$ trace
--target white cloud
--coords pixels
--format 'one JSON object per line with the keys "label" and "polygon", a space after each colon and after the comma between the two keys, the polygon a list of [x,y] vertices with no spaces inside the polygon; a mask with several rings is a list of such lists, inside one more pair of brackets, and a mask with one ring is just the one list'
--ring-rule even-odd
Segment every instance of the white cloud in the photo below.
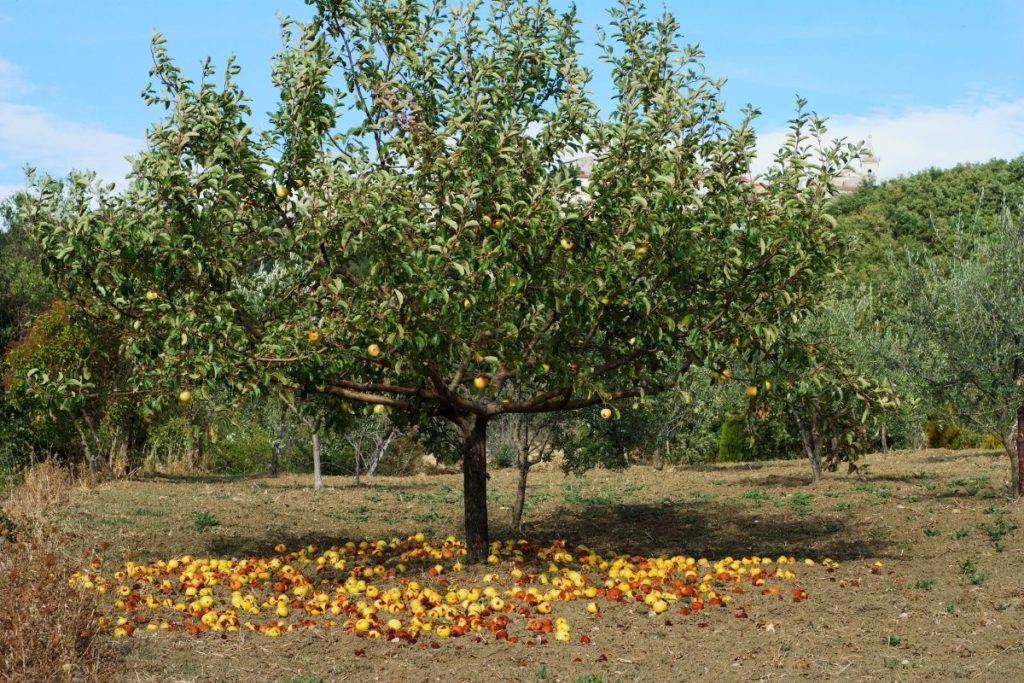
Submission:
{"label": "white cloud", "polygon": [[[875,152],[880,159],[879,174],[884,179],[913,173],[933,167],[948,168],[958,164],[984,162],[994,158],[1011,159],[1024,153],[1024,99],[965,103],[945,108],[918,108],[896,113],[881,113],[870,115],[839,115],[829,119],[829,134],[838,137],[844,136],[853,141],[872,139]],[[761,171],[784,141],[785,131],[769,131],[759,136],[759,162],[757,166]]]}
{"label": "white cloud", "polygon": [[25,92],[32,89],[30,85],[22,78],[20,70],[17,65],[9,61],[0,58],[0,97],[5,98],[13,94]]}
{"label": "white cloud", "polygon": [[96,126],[67,120],[41,107],[18,102],[19,96],[32,90],[32,86],[24,81],[17,66],[8,61],[0,60],[0,200],[23,186],[10,184],[20,173],[20,169],[26,164],[57,176],[65,175],[72,170],[94,170],[101,179],[110,182],[122,181],[131,167],[125,157],[140,150],[144,144],[140,140]]}

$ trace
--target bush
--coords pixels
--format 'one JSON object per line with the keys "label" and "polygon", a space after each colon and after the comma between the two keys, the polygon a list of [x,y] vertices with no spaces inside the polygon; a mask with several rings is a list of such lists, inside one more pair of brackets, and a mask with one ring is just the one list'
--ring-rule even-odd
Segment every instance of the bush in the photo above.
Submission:
{"label": "bush", "polygon": [[979,434],[963,428],[954,420],[950,418],[941,422],[931,415],[926,421],[924,431],[925,442],[928,448],[941,448],[954,450],[983,447],[994,438],[997,444],[995,448],[1002,448],[1002,444],[993,436],[984,437]]}
{"label": "bush", "polygon": [[718,448],[718,462],[740,462],[751,459],[752,455],[747,433],[745,421],[742,416],[730,415],[722,424],[719,435]]}

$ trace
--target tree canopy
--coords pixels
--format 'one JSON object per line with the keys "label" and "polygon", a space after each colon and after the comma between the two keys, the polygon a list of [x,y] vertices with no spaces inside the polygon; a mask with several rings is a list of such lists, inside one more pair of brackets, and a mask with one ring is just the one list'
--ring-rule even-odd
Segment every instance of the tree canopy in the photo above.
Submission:
{"label": "tree canopy", "polygon": [[[275,386],[319,392],[419,419],[445,418],[461,429],[468,547],[474,561],[487,556],[485,439],[488,421],[503,414],[559,411],[609,404],[669,389],[693,366],[716,368],[737,337],[753,355],[771,346],[820,301],[840,256],[834,222],[824,210],[832,182],[855,148],[825,141],[823,122],[799,108],[787,143],[762,179],[749,176],[755,143],[749,108],[738,123],[728,122],[718,83],[705,73],[698,48],[681,46],[679,24],[667,14],[652,19],[635,0],[613,9],[600,46],[615,92],[613,109],[600,113],[588,90],[589,73],[580,63],[581,38],[574,14],[556,12],[546,1],[432,2],[331,0],[316,2],[317,16],[307,25],[286,20],[273,74],[281,99],[268,130],[260,135],[230,62],[219,81],[207,62],[198,81],[188,80],[157,35],[146,101],[167,112],[148,132],[148,147],[135,159],[129,185],[119,194],[81,173],[62,180],[36,176],[26,218],[44,252],[48,273],[69,301],[121,327],[121,353],[133,364],[132,386],[153,408],[187,390],[200,395],[221,384],[257,394]],[[585,154],[594,160],[587,179],[571,161]]]}

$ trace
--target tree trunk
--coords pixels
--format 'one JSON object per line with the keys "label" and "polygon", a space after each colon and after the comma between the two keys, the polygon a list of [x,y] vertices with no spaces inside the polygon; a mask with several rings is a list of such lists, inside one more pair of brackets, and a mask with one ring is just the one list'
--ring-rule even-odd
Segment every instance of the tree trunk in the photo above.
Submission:
{"label": "tree trunk", "polygon": [[320,490],[323,486],[321,466],[321,445],[318,431],[313,431],[312,438],[313,471],[314,485],[314,490]]}
{"label": "tree trunk", "polygon": [[889,449],[888,442],[888,435],[886,426],[883,422],[880,429],[882,448],[883,453],[887,453]]}
{"label": "tree trunk", "polygon": [[1015,434],[1015,458],[1011,457],[1011,479],[1015,498],[1020,499],[1024,494],[1024,404],[1017,409],[1017,416]]}
{"label": "tree trunk", "polygon": [[797,424],[798,429],[805,452],[811,465],[812,473],[812,483],[818,483],[821,478],[821,448],[820,444],[816,438],[813,429],[813,418],[812,421],[812,427],[810,430],[795,410],[792,414]]}
{"label": "tree trunk", "polygon": [[[657,471],[661,471],[664,466],[664,462],[661,450],[659,449],[655,449],[653,455],[653,468]],[[669,442],[667,442],[665,447],[667,452],[669,446]]]}
{"label": "tree trunk", "polygon": [[280,402],[279,425],[278,433],[272,444],[271,449],[270,474],[275,475],[279,474],[280,464],[280,456],[285,438],[287,409],[286,402],[282,399]]}
{"label": "tree trunk", "polygon": [[461,446],[463,460],[465,529],[468,562],[472,564],[483,563],[489,554],[487,494],[486,442],[487,416],[472,416],[464,419],[461,425],[463,438]]}
{"label": "tree trunk", "polygon": [[401,433],[397,428],[392,428],[388,435],[378,445],[369,463],[366,468],[366,474],[369,478],[374,476],[390,445]]}
{"label": "tree trunk", "polygon": [[354,477],[355,479],[355,485],[358,486],[360,485],[360,472],[361,450],[360,448],[356,447],[353,451]]}
{"label": "tree trunk", "polygon": [[516,497],[512,512],[512,523],[514,528],[521,531],[522,527],[522,521],[524,509],[528,475],[531,464],[526,454],[522,454],[523,456],[518,465],[519,472]]}

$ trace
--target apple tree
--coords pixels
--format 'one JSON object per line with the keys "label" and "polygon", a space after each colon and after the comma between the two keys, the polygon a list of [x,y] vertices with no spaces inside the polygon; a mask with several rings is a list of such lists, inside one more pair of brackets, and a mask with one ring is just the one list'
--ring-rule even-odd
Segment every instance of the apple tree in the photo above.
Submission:
{"label": "apple tree", "polygon": [[71,300],[123,326],[121,351],[137,368],[132,380],[156,404],[186,387],[200,395],[220,382],[254,394],[280,387],[324,393],[407,421],[447,420],[460,433],[468,556],[476,562],[488,555],[486,437],[488,424],[504,415],[544,413],[605,406],[672,388],[692,366],[716,366],[717,353],[738,336],[766,346],[815,306],[838,255],[833,222],[823,208],[833,178],[847,163],[850,145],[825,142],[822,122],[799,107],[788,141],[760,181],[750,177],[755,145],[752,108],[730,124],[717,82],[705,74],[699,49],[680,45],[680,27],[672,16],[648,17],[638,0],[624,0],[609,13],[608,31],[599,38],[602,63],[615,97],[603,112],[592,99],[577,18],[542,1],[317,0],[311,23],[284,22],[284,46],[272,69],[281,102],[261,135],[230,62],[220,80],[207,62],[198,81],[189,80],[172,60],[158,35],[145,100],[167,114],[148,131],[148,146],[135,158],[129,185],[118,193],[83,174],[62,182],[38,176],[28,218],[45,255],[49,274]]}

